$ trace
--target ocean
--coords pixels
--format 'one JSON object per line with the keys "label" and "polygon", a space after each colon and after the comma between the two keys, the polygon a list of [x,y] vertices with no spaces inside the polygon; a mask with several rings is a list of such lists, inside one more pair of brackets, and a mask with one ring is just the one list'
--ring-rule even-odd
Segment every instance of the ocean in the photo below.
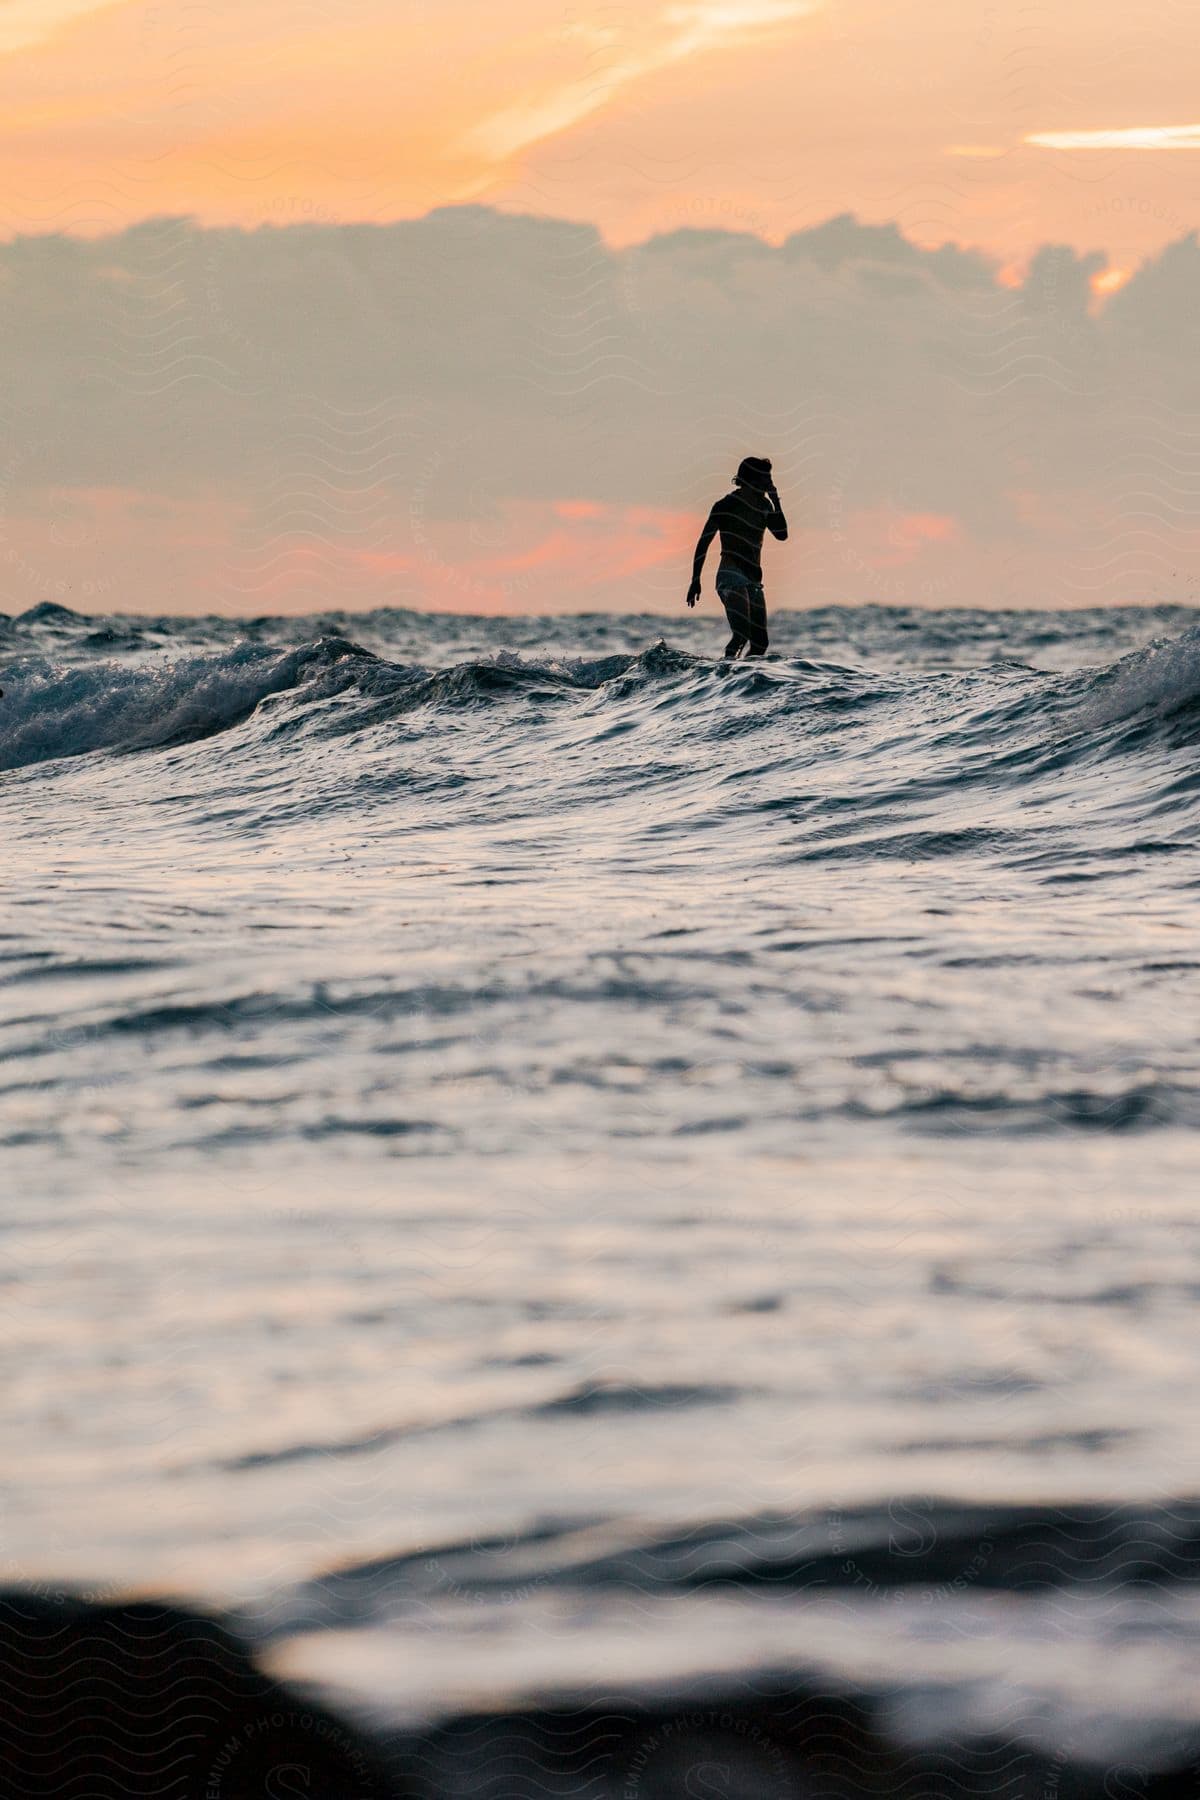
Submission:
{"label": "ocean", "polygon": [[[1055,1800],[1096,1766],[1114,1796],[1200,1759],[1200,1512],[1195,1413],[1200,1095],[1200,624],[1186,607],[1007,612],[871,607],[774,614],[769,660],[725,665],[708,615],[472,618],[393,611],[247,620],[83,616],[50,604],[0,622],[2,1331],[9,1374],[0,1424],[0,1565],[37,1591],[180,1596],[233,1617],[272,1669],[382,1734],[427,1794],[637,1796],[1002,1791],[1016,1750],[1029,1794]],[[803,1784],[793,1757],[797,1717],[836,1743],[837,1778]]]}

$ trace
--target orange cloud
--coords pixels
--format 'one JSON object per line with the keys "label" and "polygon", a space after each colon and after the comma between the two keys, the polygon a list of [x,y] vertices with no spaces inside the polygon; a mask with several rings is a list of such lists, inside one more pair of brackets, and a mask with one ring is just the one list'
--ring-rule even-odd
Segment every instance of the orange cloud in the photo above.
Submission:
{"label": "orange cloud", "polygon": [[623,89],[677,63],[730,45],[740,47],[813,12],[819,0],[675,0],[667,6],[660,3],[629,16],[618,31],[611,24],[571,22],[554,33],[560,49],[571,47],[576,53],[556,80],[528,90],[515,102],[485,116],[469,133],[467,145],[500,162],[531,144],[564,131],[613,103]]}
{"label": "orange cloud", "polygon": [[1108,267],[1092,275],[1090,285],[1092,293],[1100,298],[1105,298],[1121,289],[1132,278],[1133,270],[1123,267]]}
{"label": "orange cloud", "polygon": [[52,487],[22,498],[5,495],[0,510],[0,610],[17,613],[46,600],[87,612],[108,611],[207,613],[237,610],[238,594],[230,588],[229,569],[248,516],[246,505],[211,493],[169,498],[123,487]]}
{"label": "orange cloud", "polygon": [[1053,131],[1029,134],[1024,141],[1032,146],[1064,150],[1200,150],[1200,125],[1179,126],[1149,126],[1113,129]]}
{"label": "orange cloud", "polygon": [[[346,549],[335,552],[346,560],[350,590],[358,594],[365,578],[376,591],[370,604],[412,604],[459,612],[586,610],[589,595],[597,607],[639,610],[659,607],[665,593],[681,599],[700,518],[689,512],[643,506],[625,506],[575,500],[538,502],[512,500],[502,503],[489,527],[490,544],[472,553],[470,529],[463,520],[421,521],[414,545],[387,553]],[[285,557],[274,574],[276,594],[282,599],[289,595],[289,565]],[[563,529],[563,521],[584,527],[578,530]]]}
{"label": "orange cloud", "polygon": [[97,10],[99,0],[9,0],[0,12],[0,55],[49,39],[65,24]]}
{"label": "orange cloud", "polygon": [[[662,0],[616,7],[603,0],[456,1],[453,7],[361,0],[342,14],[278,0],[206,0],[202,8],[128,0],[0,0],[0,38],[9,102],[0,131],[0,229],[95,232],[154,214],[190,214],[207,223],[397,218],[465,199],[596,222],[614,243],[693,223],[747,229],[773,240],[841,211],[896,220],[915,241],[981,244],[1009,260],[1045,239],[1093,249],[1102,238],[1103,191],[1081,209],[1077,185],[1061,180],[1037,149],[1183,150],[1200,146],[1200,126],[1187,124],[1048,131],[1033,112],[1048,84],[1067,90],[1086,64],[1089,110],[1129,115],[1129,58],[1094,63],[1096,35],[1134,29],[1114,0],[1059,0],[1033,49],[1025,16],[992,6],[966,31],[961,0],[912,0],[897,31],[895,0]],[[1137,103],[1143,117],[1188,117],[1190,49],[1183,12],[1138,39]],[[1195,208],[1183,157],[1162,157],[1141,170],[1136,240],[1120,250],[1144,255],[1191,226]],[[997,85],[996,71],[1034,56],[1040,80]]]}
{"label": "orange cloud", "polygon": [[902,516],[895,529],[898,534],[897,541],[914,547],[922,541],[946,542],[955,540],[959,534],[958,522],[946,515],[915,513]]}
{"label": "orange cloud", "polygon": [[885,507],[856,513],[852,520],[854,531],[863,547],[863,558],[867,567],[879,570],[901,568],[913,564],[927,547],[956,544],[962,534],[958,521],[949,515],[919,512],[907,512]]}

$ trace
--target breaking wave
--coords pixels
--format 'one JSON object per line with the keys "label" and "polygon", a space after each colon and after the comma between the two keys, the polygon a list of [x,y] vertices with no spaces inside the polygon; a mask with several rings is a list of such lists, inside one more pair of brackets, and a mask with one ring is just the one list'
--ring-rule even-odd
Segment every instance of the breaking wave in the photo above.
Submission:
{"label": "breaking wave", "polygon": [[[1200,729],[1200,627],[1079,673],[1039,670],[1013,658],[975,669],[870,667],[780,654],[757,664],[723,664],[659,640],[644,650],[544,657],[502,649],[437,666],[397,660],[333,632],[287,646],[261,641],[261,633],[221,647],[203,648],[204,630],[187,621],[188,653],[172,655],[162,626],[149,653],[146,629],[124,621],[73,633],[62,656],[66,626],[86,623],[65,609],[45,607],[26,617],[25,638],[53,629],[58,654],[16,654],[0,674],[0,770],[107,752],[151,751],[217,736],[255,721],[265,755],[272,735],[352,736],[413,714],[478,713],[493,733],[538,731],[551,710],[584,707],[597,740],[614,730],[635,731],[670,713],[679,729],[711,742],[792,726],[786,753],[799,772],[810,762],[814,740],[859,731],[864,743],[843,742],[843,750],[876,754],[896,766],[924,751],[958,755],[959,768],[940,768],[939,783],[1019,776],[1103,752],[1190,745]],[[888,736],[878,738],[882,713]]]}

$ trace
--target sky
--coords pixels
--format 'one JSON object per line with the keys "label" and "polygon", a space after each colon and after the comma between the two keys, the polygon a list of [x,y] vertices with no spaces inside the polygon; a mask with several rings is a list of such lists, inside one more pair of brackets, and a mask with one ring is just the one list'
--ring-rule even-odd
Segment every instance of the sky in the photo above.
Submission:
{"label": "sky", "polygon": [[796,528],[771,567],[778,604],[865,600],[997,605],[1192,598],[1197,273],[1200,11],[1177,0],[1038,0],[1020,7],[977,0],[456,0],[0,0],[0,422],[0,609],[54,599],[89,610],[271,611],[389,603],[490,610],[671,609],[683,598],[690,542],[741,453],[771,454]]}

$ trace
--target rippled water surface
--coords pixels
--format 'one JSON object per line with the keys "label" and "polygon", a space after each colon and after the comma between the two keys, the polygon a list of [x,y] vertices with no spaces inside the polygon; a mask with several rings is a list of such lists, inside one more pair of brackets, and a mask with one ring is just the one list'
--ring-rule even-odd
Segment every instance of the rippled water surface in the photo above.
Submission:
{"label": "rippled water surface", "polygon": [[[399,613],[261,621],[94,619],[43,607],[0,626],[0,811],[5,849],[0,975],[3,1332],[13,1374],[4,1421],[4,1542],[9,1573],[177,1588],[237,1602],[286,1662],[394,1713],[613,1680],[728,1678],[808,1660],[859,1684],[998,1697],[1018,1663],[1038,1707],[1188,1715],[1186,1670],[1200,1637],[1194,1424],[1200,979],[1200,632],[1185,609],[995,614],[872,609],[779,615],[768,662],[719,664],[713,620],[435,618]],[[1155,1583],[1096,1587],[1105,1554],[1150,1532]],[[1114,1644],[1137,1643],[1142,1688],[1106,1689]],[[894,1606],[896,1559],[912,1552],[914,1593]]]}

